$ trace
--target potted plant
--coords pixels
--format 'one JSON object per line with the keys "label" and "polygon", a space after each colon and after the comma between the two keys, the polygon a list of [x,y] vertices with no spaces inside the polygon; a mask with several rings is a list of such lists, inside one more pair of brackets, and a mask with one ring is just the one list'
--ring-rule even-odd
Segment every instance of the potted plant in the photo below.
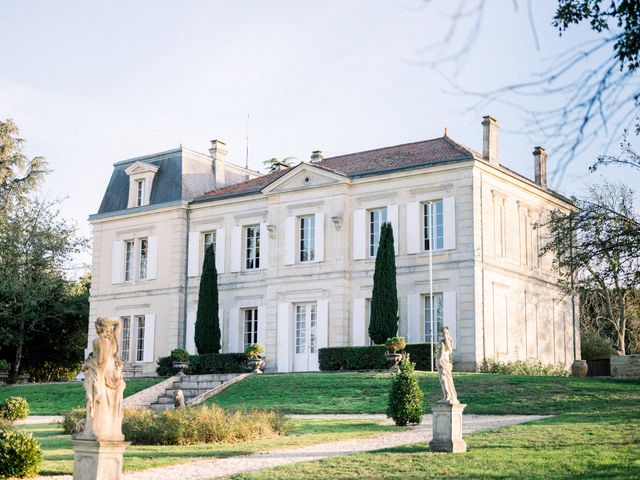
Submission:
{"label": "potted plant", "polygon": [[264,373],[259,369],[265,364],[266,358],[261,354],[264,353],[264,348],[261,344],[257,343],[253,343],[248,345],[245,349],[245,353],[247,356],[248,367],[252,370],[252,373]]}
{"label": "potted plant", "polygon": [[0,383],[6,383],[10,369],[10,365],[6,360],[2,359],[0,359]]}
{"label": "potted plant", "polygon": [[387,352],[385,356],[390,365],[390,371],[397,372],[399,368],[399,364],[403,357],[402,353],[398,353],[405,349],[406,343],[404,337],[395,336],[397,337],[388,338],[385,344]]}
{"label": "potted plant", "polygon": [[178,370],[178,373],[183,373],[188,368],[189,364],[189,353],[183,349],[178,348],[173,350],[170,355],[172,361],[172,365],[174,369]]}

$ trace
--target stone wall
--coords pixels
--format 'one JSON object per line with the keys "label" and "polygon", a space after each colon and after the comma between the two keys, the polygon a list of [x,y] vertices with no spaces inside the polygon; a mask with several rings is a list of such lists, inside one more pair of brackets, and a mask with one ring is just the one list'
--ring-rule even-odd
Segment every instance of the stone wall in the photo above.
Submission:
{"label": "stone wall", "polygon": [[623,356],[611,356],[611,376],[615,378],[636,379],[640,379],[640,355],[627,355]]}

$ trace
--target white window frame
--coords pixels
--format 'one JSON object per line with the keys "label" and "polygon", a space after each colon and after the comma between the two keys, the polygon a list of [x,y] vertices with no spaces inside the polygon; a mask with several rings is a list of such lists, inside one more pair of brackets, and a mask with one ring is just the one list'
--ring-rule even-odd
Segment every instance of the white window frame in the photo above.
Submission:
{"label": "white window frame", "polygon": [[[313,354],[317,353],[318,347],[318,334],[317,330],[318,320],[318,307],[316,302],[298,303],[294,304],[294,350],[296,354]],[[309,309],[309,335],[307,344],[307,309]],[[309,349],[307,353],[307,348]]]}
{"label": "white window frame", "polygon": [[125,283],[129,283],[133,282],[134,278],[135,244],[135,240],[125,240],[124,242],[125,246],[124,250],[124,279]]}
{"label": "white window frame", "polygon": [[122,361],[126,362],[130,362],[131,350],[131,316],[128,315],[120,317],[121,325],[121,332],[120,347],[121,357]]}
{"label": "white window frame", "polygon": [[256,270],[260,269],[260,224],[253,225],[248,225],[244,226],[244,262],[245,270]]}
{"label": "white window frame", "polygon": [[139,255],[138,262],[138,279],[142,281],[147,280],[148,274],[149,247],[148,238],[142,238],[138,240],[138,251]]}
{"label": "white window frame", "polygon": [[299,236],[298,243],[298,261],[301,263],[305,263],[314,262],[316,259],[316,216],[313,214],[298,217],[298,232]]}
{"label": "white window frame", "polygon": [[146,194],[145,196],[146,190],[146,183],[145,179],[139,179],[137,180],[136,181],[136,205],[137,207],[144,206],[145,202]]}
{"label": "white window frame", "polygon": [[135,362],[140,363],[144,362],[146,329],[145,319],[145,315],[135,315],[135,331],[136,335],[135,350],[134,349],[135,357]]}
{"label": "white window frame", "polygon": [[243,327],[243,348],[246,348],[249,344],[258,343],[259,313],[259,307],[248,307],[242,309]]}
{"label": "white window frame", "polygon": [[209,231],[202,232],[203,244],[203,254],[202,258],[204,258],[204,254],[206,254],[206,251],[209,245],[213,244],[214,254],[216,253],[217,230],[211,230]]}
{"label": "white window frame", "polygon": [[[422,220],[421,224],[422,228],[422,250],[428,252],[432,245],[430,237],[432,232],[434,233],[435,244],[433,250],[434,251],[444,250],[444,204],[443,199],[440,199],[422,203]],[[431,204],[432,211],[431,213],[431,217],[429,217],[429,204]]]}
{"label": "white window frame", "polygon": [[[376,258],[378,250],[381,232],[381,228],[383,223],[387,222],[387,206],[383,207],[377,208],[367,210],[367,231],[368,235],[367,240],[367,251],[369,258]],[[378,218],[374,218],[377,214]]]}
{"label": "white window frame", "polygon": [[[434,302],[436,309],[434,316],[434,322],[436,331],[434,333],[434,341],[437,342],[440,340],[440,331],[444,323],[444,296],[442,292],[434,292],[433,294]],[[431,339],[431,296],[427,294],[423,296],[424,333],[423,337],[425,342],[429,343]]]}
{"label": "white window frame", "polygon": [[506,220],[504,198],[495,196],[494,199],[494,235],[495,257],[506,257],[506,247],[505,243],[506,235]]}

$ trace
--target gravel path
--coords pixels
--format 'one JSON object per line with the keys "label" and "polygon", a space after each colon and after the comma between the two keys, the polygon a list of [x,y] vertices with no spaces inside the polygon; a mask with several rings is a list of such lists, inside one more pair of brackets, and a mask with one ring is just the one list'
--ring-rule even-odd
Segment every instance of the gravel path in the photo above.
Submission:
{"label": "gravel path", "polygon": [[55,423],[59,423],[63,422],[64,418],[63,416],[55,415],[30,415],[27,419],[15,421],[15,425],[29,425],[38,424]]}
{"label": "gravel path", "polygon": [[[124,474],[123,480],[207,480],[272,467],[322,459],[334,456],[358,453],[424,442],[431,440],[432,424],[432,415],[427,415],[420,426],[409,427],[401,432],[393,433],[362,439],[345,440],[302,447],[277,450],[220,459],[198,460],[171,466],[154,468]],[[464,415],[463,430],[465,434],[546,418],[545,416],[523,415]],[[384,419],[384,415],[298,415],[293,418],[344,419]],[[72,476],[56,476],[54,477],[39,477],[35,480],[71,480]]]}

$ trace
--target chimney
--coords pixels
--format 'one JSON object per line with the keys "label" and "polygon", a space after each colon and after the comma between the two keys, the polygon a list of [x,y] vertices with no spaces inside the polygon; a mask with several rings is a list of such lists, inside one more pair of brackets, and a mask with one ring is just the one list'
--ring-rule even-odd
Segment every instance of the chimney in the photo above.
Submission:
{"label": "chimney", "polygon": [[535,182],[542,187],[546,188],[547,184],[547,154],[545,149],[541,146],[536,146],[533,151],[534,161]]}
{"label": "chimney", "polygon": [[488,115],[483,117],[482,125],[483,127],[483,159],[494,165],[499,165],[498,156],[498,125],[496,119]]}
{"label": "chimney", "polygon": [[224,142],[220,140],[215,139],[211,141],[211,146],[209,150],[210,155],[213,161],[214,174],[216,183],[218,185],[225,185],[226,158],[228,151]]}
{"label": "chimney", "polygon": [[311,162],[313,163],[322,161],[324,157],[323,156],[322,151],[318,150],[316,150],[312,152],[311,158]]}

